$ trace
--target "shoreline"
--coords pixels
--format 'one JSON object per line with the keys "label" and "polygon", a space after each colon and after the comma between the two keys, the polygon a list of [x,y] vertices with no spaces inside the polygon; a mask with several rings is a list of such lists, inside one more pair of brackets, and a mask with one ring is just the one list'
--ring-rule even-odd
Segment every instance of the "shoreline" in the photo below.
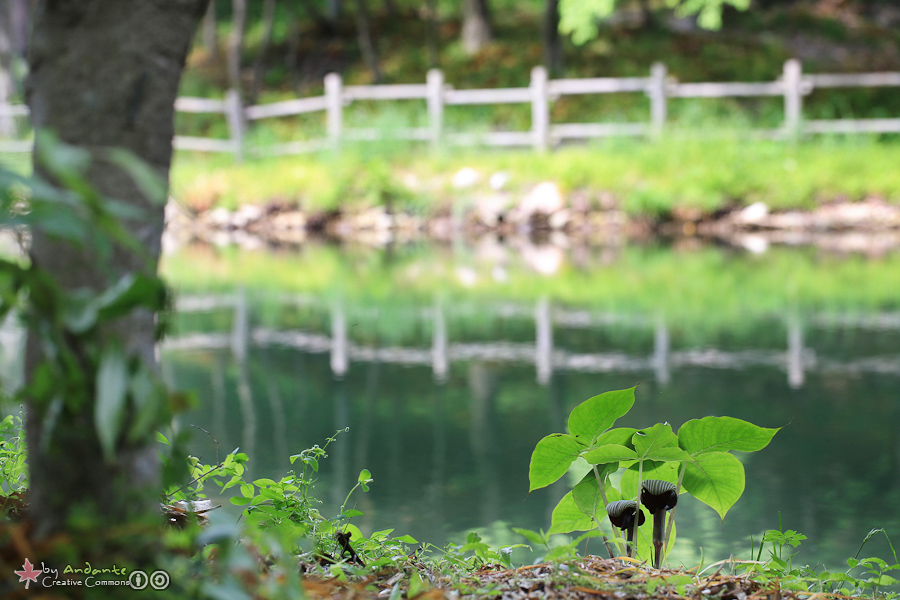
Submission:
{"label": "shoreline", "polygon": [[516,204],[493,202],[469,202],[465,209],[424,216],[406,212],[393,212],[383,206],[347,210],[305,211],[271,202],[265,205],[246,204],[233,211],[219,207],[193,214],[173,200],[166,207],[166,234],[168,247],[197,243],[251,247],[298,247],[312,241],[351,243],[374,247],[421,242],[445,243],[493,237],[503,241],[522,240],[534,244],[610,246],[661,239],[724,244],[759,254],[772,245],[811,246],[838,253],[861,253],[872,257],[900,248],[900,206],[873,197],[858,201],[839,200],[825,203],[811,210],[771,210],[763,201],[707,215],[699,210],[681,209],[663,219],[629,215],[615,207],[593,208],[575,198],[570,202],[564,201],[554,183],[546,182],[535,187]]}

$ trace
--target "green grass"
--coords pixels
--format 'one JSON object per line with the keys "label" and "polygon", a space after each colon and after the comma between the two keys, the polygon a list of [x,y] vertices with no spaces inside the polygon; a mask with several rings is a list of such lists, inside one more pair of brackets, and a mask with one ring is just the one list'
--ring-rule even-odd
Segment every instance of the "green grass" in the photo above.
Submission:
{"label": "green grass", "polygon": [[[398,143],[391,147],[355,145],[341,153],[249,160],[238,165],[231,158],[178,153],[172,170],[172,195],[194,209],[280,200],[312,211],[389,204],[398,209],[431,214],[475,195],[492,193],[486,181],[494,172],[505,171],[510,175],[509,189],[516,198],[541,181],[556,181],[564,193],[585,192],[594,201],[601,192],[610,192],[624,210],[633,215],[666,216],[676,207],[692,207],[707,212],[762,200],[776,209],[811,208],[820,202],[836,199],[858,200],[870,196],[900,201],[900,180],[894,167],[900,163],[900,143],[869,138],[822,138],[798,143],[758,140],[736,129],[711,139],[700,139],[681,129],[660,141],[612,140],[540,154],[530,150],[504,151],[447,149],[436,153]],[[456,191],[450,182],[455,171],[468,166],[477,169],[482,179],[474,190]]]}

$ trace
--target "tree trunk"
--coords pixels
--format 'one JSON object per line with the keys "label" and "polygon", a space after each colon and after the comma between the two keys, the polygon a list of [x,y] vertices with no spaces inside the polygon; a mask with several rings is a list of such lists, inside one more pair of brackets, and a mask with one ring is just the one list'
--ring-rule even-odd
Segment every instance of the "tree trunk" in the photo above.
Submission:
{"label": "tree trunk", "polygon": [[378,58],[372,38],[370,28],[370,20],[366,0],[356,0],[357,9],[356,14],[357,28],[359,45],[364,59],[366,63],[372,72],[375,83],[380,83],[382,80],[382,75],[378,63]]}
{"label": "tree trunk", "polygon": [[437,7],[437,0],[426,0],[426,12],[427,16],[426,33],[426,42],[428,59],[430,68],[439,68],[440,64],[439,43],[439,25]]}
{"label": "tree trunk", "polygon": [[559,29],[560,14],[559,13],[559,0],[547,0],[543,30],[544,44],[544,63],[551,77],[558,75],[563,71],[563,51]]}
{"label": "tree trunk", "polygon": [[203,18],[202,27],[202,42],[210,62],[214,62],[218,59],[219,53],[218,44],[217,21],[215,0],[210,0],[207,10]]}
{"label": "tree trunk", "polygon": [[[152,204],[128,174],[102,157],[112,147],[129,150],[167,182],[172,153],[174,102],[191,39],[206,6],[206,0],[168,0],[159,3],[140,0],[41,0],[36,7],[30,54],[30,72],[27,85],[32,124],[37,132],[54,131],[60,140],[85,150],[93,159],[85,177],[97,192],[147,211],[144,219],[124,223],[134,238],[143,245],[154,262],[158,260],[163,222],[163,206]],[[63,408],[52,428],[46,427],[47,407],[31,401],[26,417],[30,474],[29,509],[38,538],[65,529],[73,515],[95,515],[115,527],[158,512],[154,504],[159,488],[155,443],[151,435],[118,452],[114,462],[105,461],[93,422],[93,406]],[[112,278],[145,268],[146,262],[122,250],[113,251],[112,273],[102,270],[100,257],[34,231],[30,253],[34,266],[46,270],[63,289],[104,289]],[[124,317],[102,334],[120,338],[128,351],[154,365],[154,315],[147,313]],[[26,376],[30,378],[44,351],[31,333],[26,350]],[[37,136],[35,157],[43,150],[45,138]],[[47,175],[36,159],[35,173]]]}
{"label": "tree trunk", "polygon": [[[20,83],[17,79],[16,75],[18,63],[22,60],[26,52],[30,8],[27,0],[0,0],[0,104],[7,103],[21,91]],[[16,125],[13,117],[0,115],[0,137],[12,137],[16,135]]]}
{"label": "tree trunk", "polygon": [[246,18],[247,0],[232,0],[233,11],[232,18],[232,31],[229,39],[228,52],[228,82],[230,88],[240,92],[242,88],[241,79],[241,58],[244,40],[244,31]]}
{"label": "tree trunk", "polygon": [[326,11],[327,19],[336,26],[337,22],[339,21],[342,10],[342,0],[328,0],[327,5]]}
{"label": "tree trunk", "polygon": [[266,66],[266,61],[272,42],[276,8],[276,0],[264,0],[263,9],[263,37],[258,55],[254,62],[253,73],[253,85],[250,96],[251,103],[255,103],[261,90]]}
{"label": "tree trunk", "polygon": [[285,3],[285,9],[287,14],[288,26],[285,61],[285,67],[288,73],[292,88],[296,89],[298,87],[299,79],[298,73],[300,40],[300,27],[297,8],[292,0]]}
{"label": "tree trunk", "polygon": [[492,38],[492,30],[487,0],[463,0],[462,5],[463,20],[462,29],[462,45],[465,52],[471,55],[480,51]]}
{"label": "tree trunk", "polygon": [[[6,7],[0,2],[0,105],[8,103],[12,100],[14,86],[12,65],[13,59],[12,45],[7,27],[8,21],[5,12]],[[0,112],[0,138],[15,137],[15,123],[13,118]]]}

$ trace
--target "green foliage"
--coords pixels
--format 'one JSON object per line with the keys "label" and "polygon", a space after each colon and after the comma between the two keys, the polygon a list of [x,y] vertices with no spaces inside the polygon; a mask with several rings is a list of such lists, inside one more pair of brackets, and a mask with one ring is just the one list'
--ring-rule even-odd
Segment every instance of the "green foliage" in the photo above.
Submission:
{"label": "green foliage", "polygon": [[0,421],[0,496],[9,496],[15,493],[24,491],[28,484],[28,472],[26,460],[26,450],[23,435],[23,418],[24,414],[21,410],[17,415],[8,415]]}
{"label": "green foliage", "polygon": [[[122,222],[146,217],[144,211],[130,204],[104,197],[95,191],[86,178],[90,157],[83,151],[48,138],[37,145],[41,153],[36,159],[60,187],[52,186],[37,177],[27,177],[0,170],[0,209],[3,227],[25,228],[66,244],[96,261],[95,268],[107,278],[107,284],[99,289],[64,289],[39,266],[16,258],[0,258],[0,319],[13,312],[40,342],[43,356],[18,398],[30,400],[47,434],[70,416],[91,405],[97,438],[106,460],[112,463],[119,449],[146,443],[156,428],[167,419],[171,406],[179,397],[166,391],[152,365],[145,364],[133,350],[126,350],[125,340],[111,332],[119,319],[140,310],[161,313],[167,308],[167,287],[155,272],[154,262]],[[104,156],[133,178],[151,205],[165,200],[165,187],[152,172],[127,152],[115,150]],[[138,257],[145,269],[114,276],[116,252]],[[160,318],[158,336],[165,329],[165,318]]]}
{"label": "green foliage", "polygon": [[[674,483],[677,494],[683,485],[685,491],[717,511],[722,519],[742,494],[744,487],[744,471],[741,463],[729,451],[751,452],[764,448],[779,429],[761,427],[731,417],[709,417],[687,421],[675,434],[669,424],[660,423],[644,429],[612,428],[616,420],[627,413],[634,403],[634,388],[603,393],[586,400],[573,409],[568,420],[569,434],[552,434],[539,441],[532,455],[529,471],[530,491],[547,486],[562,477],[577,458],[582,457],[592,469],[554,508],[550,533],[593,529],[603,531],[602,520],[607,505],[614,500],[634,498],[640,503],[641,482],[648,478]],[[635,545],[638,555],[650,557],[649,531],[651,524],[649,519],[641,528]],[[610,476],[622,472],[618,490],[612,483]]]}
{"label": "green foliage", "polygon": [[[560,15],[560,31],[570,35],[576,45],[583,45],[597,36],[597,21],[607,18],[613,14],[617,4],[617,0],[561,0],[559,5]],[[729,5],[741,10],[748,10],[751,0],[666,0],[667,7],[674,8],[677,15],[681,17],[697,14],[699,26],[708,29],[720,29],[722,25],[721,15],[725,6]]]}
{"label": "green foliage", "polygon": [[[815,593],[839,594],[843,597],[870,597],[890,600],[900,597],[895,587],[900,585],[900,561],[887,533],[881,528],[872,529],[864,539],[856,556],[847,560],[848,569],[844,571],[829,571],[823,566],[796,566],[794,559],[799,553],[799,547],[806,536],[794,530],[784,530],[780,527],[764,532],[755,560],[744,563],[741,567],[742,572],[761,582],[777,581],[783,589]],[[868,541],[878,533],[882,533],[887,541],[893,556],[893,565],[878,557],[857,558]],[[764,548],[770,557],[766,561],[761,560]],[[767,542],[770,548],[765,548]]]}

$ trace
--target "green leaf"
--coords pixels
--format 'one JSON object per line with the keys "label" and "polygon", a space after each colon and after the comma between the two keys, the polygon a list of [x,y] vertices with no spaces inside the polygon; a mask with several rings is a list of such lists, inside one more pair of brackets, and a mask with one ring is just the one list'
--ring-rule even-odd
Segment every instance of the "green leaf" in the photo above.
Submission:
{"label": "green leaf", "polygon": [[164,404],[165,391],[161,385],[156,382],[148,367],[141,363],[131,380],[130,387],[132,402],[135,411],[128,433],[128,439],[133,442],[143,439],[159,424],[161,410]]}
{"label": "green leaf", "polygon": [[720,452],[732,450],[748,452],[760,450],[768,445],[771,439],[781,428],[764,428],[742,420],[730,417],[707,417],[688,421],[678,431],[678,445],[693,456],[710,452]]}
{"label": "green leaf", "polygon": [[149,201],[154,204],[161,205],[165,204],[167,188],[165,179],[147,163],[129,151],[115,148],[109,151],[108,158],[128,173]]}
{"label": "green leaf", "polygon": [[111,344],[104,351],[100,359],[97,376],[94,416],[94,422],[99,440],[106,460],[111,462],[115,457],[115,445],[123,423],[126,395],[129,383],[129,374],[125,356],[123,350],[117,345]]}
{"label": "green leaf", "polygon": [[[590,470],[572,490],[573,498],[576,504],[583,513],[589,516],[605,516],[605,505],[594,473]],[[605,485],[604,490],[607,502],[613,502],[622,499],[618,491],[611,485]]]}
{"label": "green leaf", "polygon": [[93,293],[89,290],[85,289],[79,289],[69,293],[64,304],[62,319],[66,328],[73,333],[77,334],[81,334],[89,330],[95,325],[98,314],[98,310]]}
{"label": "green leaf", "polygon": [[[674,462],[659,462],[649,461],[644,463],[642,472],[643,480],[652,479],[657,479],[673,483],[677,483],[679,465]],[[623,472],[620,482],[620,489],[624,499],[634,500],[637,496],[638,492],[638,464],[633,464]]]}
{"label": "green leaf", "polygon": [[633,450],[622,445],[614,444],[605,444],[588,451],[583,456],[586,461],[591,464],[603,464],[624,461],[638,460],[638,454]]}
{"label": "green leaf", "polygon": [[236,496],[229,499],[232,504],[240,506],[249,504],[253,498],[240,496]]}
{"label": "green leaf", "polygon": [[742,495],[745,484],[744,467],[737,458],[726,452],[711,452],[696,457],[695,462],[686,463],[683,484],[686,491],[715,510],[723,520],[727,512]]}
{"label": "green leaf", "polygon": [[166,289],[164,284],[158,277],[132,273],[128,273],[100,295],[96,301],[99,308],[99,317],[105,319],[113,319],[124,315],[138,307],[144,307],[155,311],[165,308],[166,298]]}
{"label": "green leaf", "polygon": [[670,461],[690,460],[688,453],[677,447],[677,438],[668,424],[657,424],[649,428],[636,432],[633,437],[634,446],[639,460]]}
{"label": "green leaf", "polygon": [[370,471],[367,469],[362,469],[358,477],[358,482],[362,489],[367,492],[369,489],[367,484],[373,481]]}
{"label": "green leaf", "polygon": [[409,544],[419,544],[418,540],[407,534],[394,538],[397,541]]}
{"label": "green leaf", "polygon": [[566,533],[573,531],[586,531],[594,527],[594,523],[592,518],[584,514],[577,505],[574,500],[572,490],[562,498],[552,512],[551,526],[547,534]]}
{"label": "green leaf", "polygon": [[546,545],[546,541],[543,536],[539,533],[529,529],[513,527],[512,530],[516,533],[523,536],[530,542],[533,544],[540,546]]}
{"label": "green leaf", "polygon": [[598,437],[593,445],[594,446],[599,446],[609,444],[616,444],[625,446],[629,448],[633,448],[632,438],[637,431],[635,428],[615,428],[607,431]]}
{"label": "green leaf", "polygon": [[634,404],[634,387],[623,390],[609,391],[586,400],[574,408],[569,416],[568,423],[569,433],[585,445],[590,445],[602,434],[613,425],[618,418],[626,414]]}
{"label": "green leaf", "polygon": [[572,463],[586,447],[571,435],[561,434],[552,434],[545,437],[538,442],[533,452],[529,467],[529,477],[530,485],[529,492],[552,484],[565,474]]}

